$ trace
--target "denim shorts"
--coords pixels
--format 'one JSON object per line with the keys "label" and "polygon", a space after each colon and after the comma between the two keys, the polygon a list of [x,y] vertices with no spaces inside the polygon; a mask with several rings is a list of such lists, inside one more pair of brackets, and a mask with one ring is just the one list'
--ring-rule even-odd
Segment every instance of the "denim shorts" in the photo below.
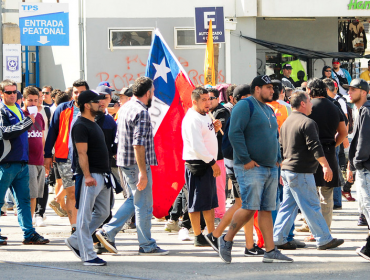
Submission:
{"label": "denim shorts", "polygon": [[278,167],[275,166],[271,168],[262,166],[258,167],[254,167],[253,169],[245,170],[243,165],[235,164],[234,166],[234,170],[240,189],[242,204],[242,209],[249,210],[254,210],[271,211],[276,210],[276,200],[278,184]]}

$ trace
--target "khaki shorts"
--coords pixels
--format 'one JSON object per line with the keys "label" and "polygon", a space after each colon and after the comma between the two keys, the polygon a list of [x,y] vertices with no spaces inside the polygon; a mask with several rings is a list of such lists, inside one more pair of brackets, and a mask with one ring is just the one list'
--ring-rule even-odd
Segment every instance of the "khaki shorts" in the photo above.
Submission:
{"label": "khaki shorts", "polygon": [[75,184],[73,180],[72,181],[73,173],[71,168],[72,166],[70,158],[69,160],[68,158],[67,162],[61,162],[57,163],[57,168],[59,172],[59,174],[62,180],[64,190],[65,189],[71,187],[73,187]]}

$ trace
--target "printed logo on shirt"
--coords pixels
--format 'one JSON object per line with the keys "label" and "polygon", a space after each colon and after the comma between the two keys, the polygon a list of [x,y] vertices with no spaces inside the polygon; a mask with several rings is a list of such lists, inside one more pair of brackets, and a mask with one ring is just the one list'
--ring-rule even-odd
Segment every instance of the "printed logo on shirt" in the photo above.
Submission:
{"label": "printed logo on shirt", "polygon": [[31,131],[33,132],[28,132],[28,138],[41,138],[42,136],[42,132]]}
{"label": "printed logo on shirt", "polygon": [[212,123],[208,124],[208,127],[211,132],[214,128],[214,125],[215,124]]}

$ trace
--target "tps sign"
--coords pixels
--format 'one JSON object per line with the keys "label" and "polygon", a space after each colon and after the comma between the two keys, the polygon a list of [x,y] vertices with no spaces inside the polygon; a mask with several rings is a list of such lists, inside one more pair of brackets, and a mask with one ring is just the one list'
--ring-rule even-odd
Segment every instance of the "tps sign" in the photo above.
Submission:
{"label": "tps sign", "polygon": [[224,43],[225,41],[224,15],[223,7],[199,7],[195,9],[195,38],[196,44],[206,44],[207,40],[209,25],[210,20],[212,20],[213,38],[213,43]]}
{"label": "tps sign", "polygon": [[21,35],[21,44],[27,46],[69,46],[69,17],[68,4],[30,3],[21,2],[19,10],[19,24]]}

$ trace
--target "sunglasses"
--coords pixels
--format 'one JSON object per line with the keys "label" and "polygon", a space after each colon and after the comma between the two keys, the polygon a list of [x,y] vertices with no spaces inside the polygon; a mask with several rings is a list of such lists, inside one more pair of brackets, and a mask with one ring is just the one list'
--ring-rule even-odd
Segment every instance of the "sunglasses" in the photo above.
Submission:
{"label": "sunglasses", "polygon": [[210,97],[210,101],[211,100],[217,99],[217,97]]}
{"label": "sunglasses", "polygon": [[331,72],[331,70],[325,70],[325,72]]}
{"label": "sunglasses", "polygon": [[99,100],[92,100],[94,101],[90,101],[90,103],[99,103]]}
{"label": "sunglasses", "polygon": [[13,94],[17,94],[17,91],[4,91],[5,94],[9,95]]}
{"label": "sunglasses", "polygon": [[43,95],[49,95],[51,93],[49,92],[42,92]]}

